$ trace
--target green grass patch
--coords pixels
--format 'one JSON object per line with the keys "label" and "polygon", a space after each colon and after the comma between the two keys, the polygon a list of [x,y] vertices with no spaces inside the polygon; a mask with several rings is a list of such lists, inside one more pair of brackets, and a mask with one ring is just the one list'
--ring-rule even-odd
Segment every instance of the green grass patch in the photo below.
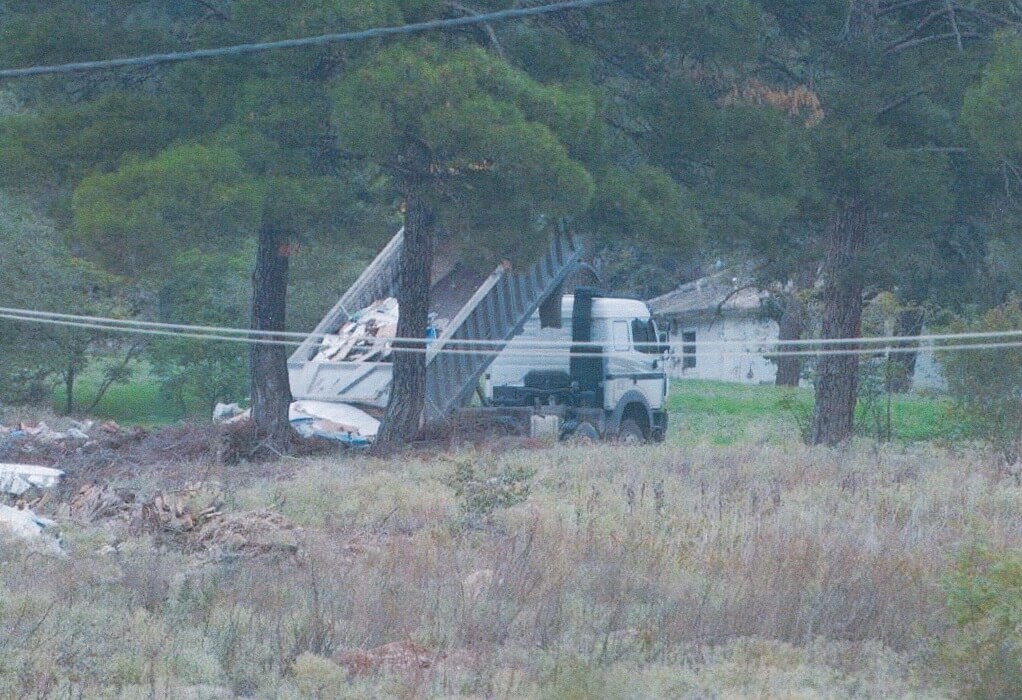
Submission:
{"label": "green grass patch", "polygon": [[[164,398],[161,394],[160,384],[155,378],[110,387],[90,415],[103,420],[113,420],[125,425],[155,425],[172,423],[189,415],[189,410],[184,410],[177,404]],[[76,384],[75,396],[79,406],[85,406],[93,401],[99,383],[86,378]],[[65,406],[66,392],[62,386],[54,391],[54,409],[62,412]]]}
{"label": "green grass patch", "polygon": [[[91,417],[104,420],[114,420],[121,424],[147,426],[169,424],[187,417],[204,414],[206,410],[195,401],[186,401],[185,406],[166,397],[161,390],[161,381],[153,376],[147,363],[141,362],[134,368],[131,381],[110,386],[96,407],[88,412]],[[93,401],[102,382],[101,369],[93,366],[76,381],[74,393],[77,409],[82,412]],[[53,410],[63,413],[66,405],[66,391],[62,384],[53,389]]]}
{"label": "green grass patch", "polygon": [[673,380],[668,401],[672,440],[687,444],[707,443],[720,446],[755,441],[782,442],[799,439],[799,426],[793,414],[781,406],[785,400],[793,401],[798,408],[811,412],[812,394],[809,389],[787,389],[770,386],[752,385],[704,380]]}
{"label": "green grass patch", "polygon": [[[753,442],[782,443],[801,439],[801,433],[810,420],[813,404],[813,391],[809,388],[786,388],[769,385],[754,385],[702,380],[674,380],[668,402],[672,441],[688,444],[732,445]],[[953,426],[949,411],[950,403],[944,396],[891,395],[891,439],[900,442],[913,442],[946,439],[953,436]],[[886,397],[874,408],[881,413],[870,412],[871,407],[859,402],[857,423],[863,435],[876,436],[878,429],[885,429],[887,421]]]}
{"label": "green grass patch", "polygon": [[[960,437],[959,430],[951,412],[952,403],[948,397],[939,395],[902,394],[892,396],[890,404],[892,440],[904,442],[915,442],[954,439]],[[882,432],[886,432],[886,397],[881,397],[872,416],[868,415],[869,407],[860,402],[858,413],[858,423],[866,434],[875,434],[878,429]]]}
{"label": "green grass patch", "polygon": [[[794,389],[703,380],[674,380],[668,402],[670,414],[670,440],[676,443],[724,446],[755,442],[777,444],[800,440],[802,427],[807,425],[812,412],[813,394],[810,388]],[[137,369],[133,382],[112,386],[91,414],[100,419],[111,419],[126,425],[154,425],[170,423],[189,416],[205,415],[206,409],[193,401],[184,407],[162,395],[159,381],[142,365]],[[946,397],[909,394],[891,396],[891,430],[894,441],[913,442],[952,439],[956,433]],[[874,437],[886,427],[886,396],[873,409],[860,401],[857,424],[862,434]],[[86,374],[76,385],[76,399],[80,407],[92,401],[100,381],[99,375]],[[54,409],[63,411],[65,394],[62,386],[54,390]]]}

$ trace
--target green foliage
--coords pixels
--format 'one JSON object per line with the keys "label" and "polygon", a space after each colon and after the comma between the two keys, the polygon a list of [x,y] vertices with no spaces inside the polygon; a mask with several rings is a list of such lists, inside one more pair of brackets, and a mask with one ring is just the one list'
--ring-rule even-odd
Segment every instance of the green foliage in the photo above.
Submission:
{"label": "green foliage", "polygon": [[[0,298],[5,306],[45,311],[124,317],[129,311],[126,290],[120,280],[102,272],[87,262],[71,257],[52,227],[19,204],[5,197],[0,215],[0,258],[3,262],[3,273],[0,277]],[[1,320],[0,325],[0,400],[13,403],[49,401],[52,383],[60,378],[73,386],[76,377],[86,369],[92,358],[91,349],[112,342],[115,336],[108,332],[15,321]],[[122,375],[111,377],[115,381],[127,378]]]}
{"label": "green foliage", "polygon": [[813,131],[771,107],[734,105],[722,110],[717,117],[719,133],[713,152],[713,174],[700,190],[707,218],[712,221],[717,239],[732,245],[737,244],[752,250],[757,255],[771,255],[784,245],[790,233],[785,224],[811,210],[820,196],[815,155],[811,148]]}
{"label": "green foliage", "polygon": [[[88,411],[88,415],[105,420],[111,419],[125,426],[138,425],[147,426],[167,424],[180,420],[191,413],[201,413],[203,419],[209,419],[205,407],[197,402],[187,404],[184,411],[177,402],[168,399],[163,387],[163,382],[153,376],[151,365],[143,359],[133,368],[130,378],[124,382],[110,386],[96,404]],[[99,371],[98,363],[94,362],[79,377],[75,387],[75,403],[80,406],[87,406],[95,401],[95,397],[104,380]],[[66,404],[66,388],[59,386],[51,393],[50,400],[55,410],[61,411]]]}
{"label": "green foliage", "polygon": [[1022,155],[1022,39],[1013,34],[1004,34],[997,42],[995,55],[983,72],[982,80],[968,91],[962,110],[962,120],[985,155],[991,158],[1016,158]]}
{"label": "green foliage", "polygon": [[127,22],[129,12],[124,12],[126,3],[112,2],[97,3],[90,0],[50,0],[44,3],[32,2],[4,3],[4,22],[0,26],[0,57],[5,66],[21,66],[91,60],[103,57],[147,52],[157,49],[169,32],[170,24],[162,13],[134,12]]}
{"label": "green foliage", "polygon": [[[237,328],[245,326],[248,317],[249,291],[244,273],[250,266],[254,254],[249,243],[236,255],[211,255],[192,250],[177,256],[172,267],[173,275],[160,290],[159,317],[162,322]],[[233,342],[200,342],[187,338],[160,338],[153,341],[150,354],[154,374],[161,379],[163,393],[182,413],[197,402],[207,416],[218,401],[238,401],[248,395],[248,366],[246,345]]]}
{"label": "green foliage", "polygon": [[471,526],[478,526],[487,521],[494,512],[524,502],[529,496],[534,471],[522,466],[505,466],[497,475],[489,475],[478,470],[473,462],[468,460],[459,460],[455,466],[455,471],[451,479],[451,484],[460,500],[460,508],[464,521]]}
{"label": "green foliage", "polygon": [[975,700],[1004,700],[1017,697],[1022,683],[1022,551],[995,552],[981,546],[972,546],[958,556],[953,570],[942,582],[953,626],[942,642],[941,649],[946,673],[966,697]]}
{"label": "green foliage", "polygon": [[178,250],[201,247],[207,250],[229,249],[247,234],[252,235],[259,225],[263,191],[246,179],[240,157],[227,149],[197,145],[173,147],[150,160],[136,160],[111,173],[88,177],[76,188],[73,204],[76,236],[105,267],[128,274],[159,273]]}
{"label": "green foliage", "polygon": [[597,234],[610,241],[640,243],[650,247],[664,247],[693,249],[704,233],[704,228],[696,209],[693,196],[663,169],[645,164],[634,170],[611,168],[598,183],[597,197],[590,215]]}
{"label": "green foliage", "polygon": [[595,188],[586,167],[572,157],[572,150],[584,148],[597,116],[594,102],[586,92],[539,84],[525,73],[478,48],[450,49],[423,41],[384,49],[339,82],[336,90],[334,115],[341,149],[374,162],[398,176],[418,177],[430,185],[426,194],[448,229],[477,245],[489,247],[497,256],[521,255],[523,243],[537,236],[536,222],[585,211]]}
{"label": "green foliage", "polygon": [[[813,404],[812,390],[807,388],[793,388],[686,379],[672,382],[668,403],[671,416],[669,441],[689,445],[707,443],[720,446],[756,442],[789,445],[808,430]],[[905,443],[946,440],[954,427],[948,416],[949,404],[944,398],[899,394],[892,397],[891,414],[891,430],[894,440]]]}
{"label": "green foliage", "polygon": [[[937,354],[956,410],[956,417],[968,434],[975,438],[988,442],[1009,463],[1015,463],[1022,455],[1020,437],[1022,433],[1022,348],[999,348],[995,350],[950,351]],[[983,332],[1012,331],[1022,328],[1022,309],[1018,297],[1012,297],[1007,303],[991,309],[974,322],[958,321],[949,326],[950,332]]]}
{"label": "green foliage", "polygon": [[165,100],[152,95],[117,91],[88,102],[59,107],[41,112],[30,112],[0,119],[0,185],[22,188],[30,185],[58,184],[72,187],[90,172],[107,172],[114,169],[126,154],[152,154],[186,133]]}
{"label": "green foliage", "polygon": [[534,79],[541,83],[576,84],[589,81],[597,58],[592,51],[549,29],[521,24],[513,24],[505,28],[508,36],[508,48],[514,64],[519,66]]}

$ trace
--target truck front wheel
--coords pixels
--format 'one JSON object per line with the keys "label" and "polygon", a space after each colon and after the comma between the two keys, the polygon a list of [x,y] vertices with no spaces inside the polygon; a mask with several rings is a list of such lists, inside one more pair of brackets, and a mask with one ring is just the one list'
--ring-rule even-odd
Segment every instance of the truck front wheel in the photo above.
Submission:
{"label": "truck front wheel", "polygon": [[622,421],[617,434],[617,440],[624,444],[642,444],[645,440],[645,436],[643,430],[634,419],[629,418]]}

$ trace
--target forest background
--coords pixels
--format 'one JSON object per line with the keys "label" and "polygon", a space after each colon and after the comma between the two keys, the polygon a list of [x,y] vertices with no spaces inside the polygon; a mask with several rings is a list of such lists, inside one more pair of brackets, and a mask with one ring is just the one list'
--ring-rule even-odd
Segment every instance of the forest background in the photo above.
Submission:
{"label": "forest background", "polygon": [[[730,0],[724,2],[631,0],[604,7],[428,34],[206,61],[9,80],[0,85],[1,297],[9,307],[272,330],[307,330],[395,229],[410,220],[420,255],[437,242],[486,262],[528,262],[555,222],[591,236],[606,267],[608,288],[647,297],[685,282],[709,262],[749,265],[757,283],[777,292],[763,311],[774,315],[788,340],[810,333],[832,338],[859,336],[864,302],[882,295],[894,301],[899,335],[917,333],[924,323],[972,327],[987,313],[1011,314],[1021,262],[1017,243],[1022,185],[1022,11],[1014,1]],[[62,0],[0,3],[0,66],[17,67],[254,42],[470,15],[504,7],[496,2],[298,0],[286,7],[263,0],[148,2]],[[285,398],[284,350],[174,340],[127,341],[109,334],[3,321],[0,330],[0,394],[5,402],[49,401],[55,381],[65,385],[66,412],[76,412],[74,383],[91,367],[108,387],[142,366],[159,377],[169,400],[205,406],[251,393],[260,430],[286,448]],[[850,438],[860,382],[858,358],[826,355],[812,367],[816,401],[806,438],[833,445]],[[424,329],[424,312],[409,315],[408,336]],[[807,369],[790,363],[780,372],[789,382]]]}

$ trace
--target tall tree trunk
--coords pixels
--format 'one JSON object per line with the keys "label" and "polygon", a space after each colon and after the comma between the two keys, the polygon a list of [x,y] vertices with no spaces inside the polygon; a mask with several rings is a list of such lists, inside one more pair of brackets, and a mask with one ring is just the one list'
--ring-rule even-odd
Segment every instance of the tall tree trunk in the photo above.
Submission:
{"label": "tall tree trunk", "polygon": [[[798,295],[797,290],[783,293],[781,300],[781,314],[778,320],[778,338],[780,342],[777,349],[781,353],[798,351],[801,347],[797,344],[787,344],[782,341],[799,341],[805,328],[805,307]],[[776,386],[797,387],[800,381],[802,365],[802,357],[798,355],[782,355],[777,358],[777,371],[775,381]]]}
{"label": "tall tree trunk", "polygon": [[75,366],[73,364],[64,369],[64,379],[66,396],[65,399],[65,414],[70,415],[74,413],[75,406],[74,395],[74,389],[77,373]]}
{"label": "tall tree trunk", "polygon": [[[861,276],[854,268],[865,240],[867,221],[865,202],[860,197],[844,203],[829,221],[825,233],[824,270],[824,305],[821,334],[824,339],[861,337],[862,298],[863,284]],[[858,356],[854,354],[842,355],[822,354],[818,362],[814,409],[810,437],[811,444],[837,445],[846,441],[852,436],[858,384]],[[824,344],[822,350],[857,350],[857,345],[840,344],[831,345]]]}
{"label": "tall tree trunk", "polygon": [[[287,350],[285,345],[253,344],[250,352],[252,415],[260,451],[283,455],[289,451],[292,433],[287,413],[292,400],[287,367]],[[274,227],[265,226],[259,231],[256,263],[252,277],[253,293],[251,329],[261,331],[284,331],[289,263],[286,235]]]}
{"label": "tall tree trunk", "polygon": [[[889,359],[890,365],[889,387],[894,393],[904,393],[911,390],[918,353],[915,349],[919,346],[911,341],[902,341],[897,344],[897,348],[912,348],[912,352],[901,352],[892,354]],[[911,336],[915,337],[921,335],[924,319],[924,311],[919,308],[910,308],[899,312],[894,335],[907,337]]]}
{"label": "tall tree trunk", "polygon": [[[429,305],[430,278],[433,254],[433,214],[428,204],[421,196],[422,181],[409,176],[405,179],[403,186],[406,209],[403,246],[399,262],[398,302],[399,310],[397,333],[398,338],[425,338]],[[373,449],[376,454],[386,454],[398,446],[414,439],[419,430],[425,402],[426,372],[425,343],[413,341],[393,344],[393,374],[390,397],[384,418]]]}

